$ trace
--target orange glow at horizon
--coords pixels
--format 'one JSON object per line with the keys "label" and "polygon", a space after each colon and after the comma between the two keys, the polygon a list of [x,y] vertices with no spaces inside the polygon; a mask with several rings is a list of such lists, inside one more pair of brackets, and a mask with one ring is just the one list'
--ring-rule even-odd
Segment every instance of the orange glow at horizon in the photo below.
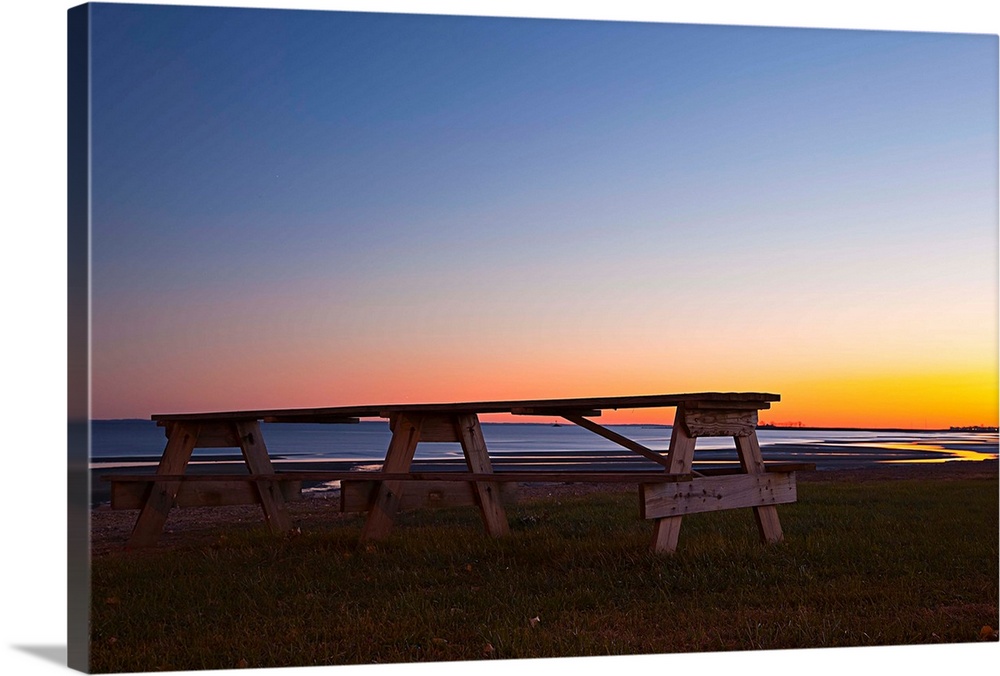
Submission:
{"label": "orange glow at horizon", "polygon": [[[354,405],[617,396],[712,391],[750,391],[778,393],[782,399],[760,413],[760,423],[796,423],[810,427],[915,428],[942,429],[951,426],[998,425],[998,378],[992,367],[930,372],[815,373],[798,376],[766,364],[740,370],[729,364],[716,364],[714,368],[690,368],[666,374],[612,354],[599,365],[567,359],[540,366],[536,360],[484,362],[475,355],[454,355],[454,360],[410,359],[401,355],[347,364],[333,356],[324,361],[286,353],[267,361],[254,360],[234,349],[229,355],[216,354],[212,370],[204,370],[204,354],[172,355],[170,371],[148,364],[150,372],[122,371],[115,376],[132,383],[129,407],[111,415],[101,413],[114,405],[100,397],[105,388],[94,387],[94,417],[148,417],[155,413],[327,407]],[[604,411],[599,420],[605,424],[671,424],[673,408]],[[484,421],[521,422],[554,422],[548,417],[483,416]],[[135,387],[148,378],[156,370],[156,388]],[[195,381],[188,374],[200,372],[204,377]]]}
{"label": "orange glow at horizon", "polygon": [[[382,309],[338,305],[335,319],[318,320],[294,302],[258,308],[248,301],[228,305],[214,299],[175,320],[175,313],[150,313],[143,322],[130,321],[104,339],[95,338],[92,414],[96,418],[148,418],[151,414],[388,404],[621,396],[716,391],[771,392],[782,398],[760,414],[761,423],[798,423],[810,427],[929,428],[998,424],[996,335],[980,312],[977,325],[943,331],[932,341],[912,323],[874,333],[861,322],[826,332],[793,324],[794,317],[763,317],[747,310],[737,334],[724,329],[736,319],[708,313],[684,331],[671,329],[680,314],[677,308],[641,314],[645,324],[612,321],[597,311],[584,321],[577,312],[548,312],[540,324],[519,324],[517,314],[482,314],[480,324],[460,320],[461,312],[443,312],[437,299],[395,314]],[[675,412],[670,408],[604,411],[603,423],[671,424]],[[474,314],[475,303],[458,307]]]}

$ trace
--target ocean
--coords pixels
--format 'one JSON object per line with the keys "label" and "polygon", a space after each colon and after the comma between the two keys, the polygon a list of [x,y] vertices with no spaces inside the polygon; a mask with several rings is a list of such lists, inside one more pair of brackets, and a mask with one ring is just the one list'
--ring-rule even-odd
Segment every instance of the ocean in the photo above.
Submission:
{"label": "ocean", "polygon": [[[860,468],[894,462],[934,462],[997,459],[999,438],[997,432],[759,429],[758,436],[765,461],[815,463],[818,470]],[[495,467],[588,466],[626,463],[644,469],[656,468],[652,463],[595,434],[571,424],[483,423],[483,432]],[[262,423],[264,438],[272,458],[283,464],[322,461],[346,466],[378,464],[383,458],[391,435],[386,421],[363,421],[356,424],[310,424]],[[166,441],[163,428],[150,421],[138,420],[92,421],[90,465],[92,469],[154,466],[163,450]],[[701,438],[697,441],[695,467],[736,462],[735,447],[731,438]],[[659,425],[613,425],[608,427],[656,451],[667,450],[671,428]],[[461,462],[462,453],[458,443],[425,443],[417,447],[416,463],[438,463]],[[241,461],[238,449],[195,449],[191,462]]]}

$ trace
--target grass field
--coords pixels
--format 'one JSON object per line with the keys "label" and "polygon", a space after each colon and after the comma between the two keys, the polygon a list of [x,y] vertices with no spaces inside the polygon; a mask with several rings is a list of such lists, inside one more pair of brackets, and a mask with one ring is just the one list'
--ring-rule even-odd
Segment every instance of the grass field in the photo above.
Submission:
{"label": "grass field", "polygon": [[664,557],[647,553],[651,524],[639,520],[636,495],[615,493],[536,500],[507,508],[513,536],[497,540],[484,537],[474,508],[402,514],[389,541],[373,546],[358,547],[361,519],[352,517],[286,540],[248,529],[221,530],[214,544],[97,556],[93,562],[92,671],[111,672],[638,654],[675,652],[976,642],[984,625],[998,627],[998,486],[995,479],[940,481],[915,480],[861,483],[810,482],[799,485],[799,503],[779,507],[786,541],[773,547],[760,544],[750,509],[685,517],[678,553]]}

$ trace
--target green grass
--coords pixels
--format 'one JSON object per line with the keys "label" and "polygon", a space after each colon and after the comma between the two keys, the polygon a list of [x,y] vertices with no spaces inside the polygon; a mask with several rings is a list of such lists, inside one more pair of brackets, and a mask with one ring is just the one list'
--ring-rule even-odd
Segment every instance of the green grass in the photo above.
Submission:
{"label": "green grass", "polygon": [[857,484],[805,483],[799,486],[799,503],[779,507],[786,542],[771,547],[760,544],[750,509],[685,517],[678,553],[665,557],[647,552],[652,525],[639,519],[635,495],[611,494],[535,502],[508,508],[512,536],[496,540],[485,537],[475,509],[426,511],[401,515],[390,539],[375,546],[358,547],[361,519],[345,521],[286,541],[258,532],[233,531],[218,546],[104,556],[93,563],[92,671],[106,672],[371,663],[933,643],[976,641],[982,625],[998,626],[998,493],[996,480],[902,481]]}

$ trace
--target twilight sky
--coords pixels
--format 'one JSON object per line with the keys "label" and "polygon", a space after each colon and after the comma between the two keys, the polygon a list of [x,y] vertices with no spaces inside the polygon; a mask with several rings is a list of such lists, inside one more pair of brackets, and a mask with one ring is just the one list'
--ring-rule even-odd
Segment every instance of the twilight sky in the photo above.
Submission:
{"label": "twilight sky", "polygon": [[[997,423],[997,36],[156,6],[98,5],[93,7],[92,416],[147,418],[151,413],[351,404],[749,390],[782,394],[765,421],[848,426],[940,426]],[[625,411],[609,420],[668,420],[669,416]]]}

